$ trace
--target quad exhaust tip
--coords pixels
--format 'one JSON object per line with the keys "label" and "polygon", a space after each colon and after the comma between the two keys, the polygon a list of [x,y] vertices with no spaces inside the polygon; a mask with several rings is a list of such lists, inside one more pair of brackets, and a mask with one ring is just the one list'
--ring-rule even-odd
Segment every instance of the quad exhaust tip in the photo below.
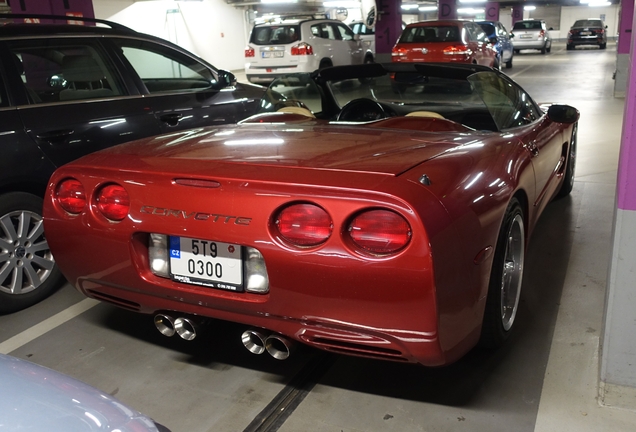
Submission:
{"label": "quad exhaust tip", "polygon": [[277,334],[273,334],[266,336],[261,330],[248,330],[242,333],[241,339],[245,347],[254,354],[261,354],[266,351],[274,358],[278,360],[284,360],[288,358],[294,346],[293,342],[284,336]]}
{"label": "quad exhaust tip", "polygon": [[155,326],[160,333],[167,337],[171,337],[177,334],[184,340],[190,341],[196,338],[199,323],[193,318],[189,317],[179,317],[175,318],[165,313],[155,314],[154,321]]}

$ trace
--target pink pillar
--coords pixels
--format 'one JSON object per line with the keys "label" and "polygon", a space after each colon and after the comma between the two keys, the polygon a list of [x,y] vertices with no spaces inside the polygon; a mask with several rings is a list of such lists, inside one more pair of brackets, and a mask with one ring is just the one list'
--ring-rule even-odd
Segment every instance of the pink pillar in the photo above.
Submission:
{"label": "pink pillar", "polygon": [[517,5],[512,7],[512,23],[514,26],[514,23],[523,19],[523,11],[524,6],[522,5]]}
{"label": "pink pillar", "polygon": [[[634,38],[628,35],[632,35],[631,29],[636,25],[636,15],[634,15],[634,2],[625,2],[621,14],[620,33],[622,36],[625,29],[627,37],[619,39],[628,39],[624,42],[628,45],[627,50],[630,57],[624,116],[619,161],[617,185],[617,204],[619,209],[636,211],[636,59],[634,53]],[[631,14],[628,15],[625,9],[627,3],[631,3]],[[629,27],[623,27],[625,21],[629,22]]]}
{"label": "pink pillar", "polygon": [[375,28],[376,50],[376,55],[377,61],[383,61],[390,62],[391,58],[390,54],[394,45],[401,34],[402,30],[401,2],[396,0],[376,0],[376,13],[377,15]]}
{"label": "pink pillar", "polygon": [[68,16],[71,21],[73,16],[77,16],[90,18],[94,18],[94,12],[93,5],[91,0],[40,0],[36,1],[14,0],[10,4],[12,13],[21,14],[42,14]]}
{"label": "pink pillar", "polygon": [[438,16],[440,20],[445,19],[458,19],[457,11],[456,0],[438,0]]}
{"label": "pink pillar", "polygon": [[487,2],[485,6],[485,19],[488,21],[499,21],[499,13],[500,7],[498,2]]}

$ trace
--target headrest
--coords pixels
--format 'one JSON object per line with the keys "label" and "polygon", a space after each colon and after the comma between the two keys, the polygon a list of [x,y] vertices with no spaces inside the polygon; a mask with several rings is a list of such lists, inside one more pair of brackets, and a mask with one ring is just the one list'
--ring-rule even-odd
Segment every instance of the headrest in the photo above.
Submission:
{"label": "headrest", "polygon": [[96,62],[92,57],[85,55],[68,55],[63,58],[62,65],[62,70],[64,78],[68,81],[77,82],[89,82],[98,81],[104,78],[104,74]]}

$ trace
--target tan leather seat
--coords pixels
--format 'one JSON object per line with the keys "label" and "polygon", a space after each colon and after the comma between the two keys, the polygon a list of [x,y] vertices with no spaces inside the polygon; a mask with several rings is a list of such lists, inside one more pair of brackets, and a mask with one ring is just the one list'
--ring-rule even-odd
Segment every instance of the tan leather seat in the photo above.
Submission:
{"label": "tan leather seat", "polygon": [[443,119],[445,118],[440,114],[435,112],[429,111],[415,111],[407,114],[406,115],[406,116],[419,117],[427,117]]}
{"label": "tan leather seat", "polygon": [[304,115],[311,118],[315,118],[314,114],[308,109],[306,108],[294,106],[287,106],[277,110],[277,112],[283,112],[288,113],[299,114]]}

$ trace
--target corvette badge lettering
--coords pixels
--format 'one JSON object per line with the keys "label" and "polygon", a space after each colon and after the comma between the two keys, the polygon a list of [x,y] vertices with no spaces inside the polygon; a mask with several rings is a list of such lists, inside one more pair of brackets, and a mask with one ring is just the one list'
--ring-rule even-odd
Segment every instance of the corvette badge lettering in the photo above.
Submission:
{"label": "corvette badge lettering", "polygon": [[140,208],[140,213],[150,214],[158,216],[173,216],[177,218],[200,220],[204,221],[207,220],[211,220],[212,222],[233,223],[237,225],[249,225],[251,221],[251,218],[226,215],[197,212],[187,212],[184,210],[161,208],[145,205]]}

